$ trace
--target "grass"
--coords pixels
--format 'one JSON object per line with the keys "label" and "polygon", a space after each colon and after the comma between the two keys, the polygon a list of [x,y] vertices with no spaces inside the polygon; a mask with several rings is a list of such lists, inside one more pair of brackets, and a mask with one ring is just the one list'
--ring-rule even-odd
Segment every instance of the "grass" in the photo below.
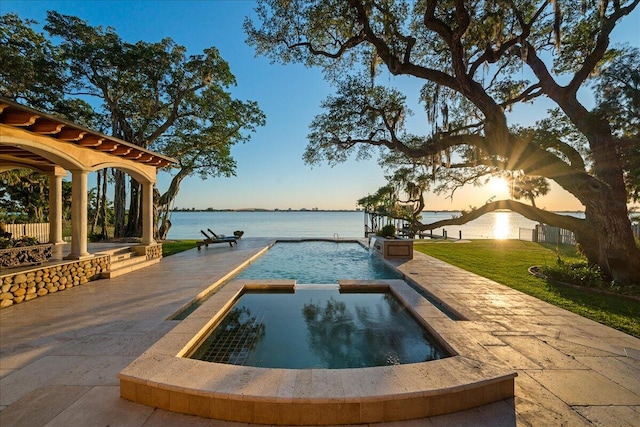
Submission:
{"label": "grass", "polygon": [[515,240],[475,240],[468,243],[438,242],[415,242],[414,249],[537,298],[585,317],[640,338],[640,301],[630,299],[614,295],[603,295],[584,290],[550,284],[543,280],[532,275],[528,271],[529,267],[555,264],[559,254],[565,262],[575,262],[581,259],[572,246],[559,246]]}
{"label": "grass", "polygon": [[170,240],[168,241],[164,241],[162,247],[163,257],[166,257],[196,247],[196,240]]}

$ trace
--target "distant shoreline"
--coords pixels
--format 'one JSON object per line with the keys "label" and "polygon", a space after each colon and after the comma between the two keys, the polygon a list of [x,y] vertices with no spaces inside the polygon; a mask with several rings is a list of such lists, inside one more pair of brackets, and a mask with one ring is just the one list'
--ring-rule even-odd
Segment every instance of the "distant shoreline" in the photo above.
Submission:
{"label": "distant shoreline", "polygon": [[316,209],[318,208],[310,209],[270,209],[256,208],[228,209],[198,209],[192,208],[194,209],[174,209],[170,212],[365,212],[360,209],[338,209],[334,210],[330,209]]}
{"label": "distant shoreline", "polygon": [[[273,209],[253,208],[231,209],[232,208],[224,209],[214,209],[210,208],[204,209],[197,209],[193,208],[191,209],[174,209],[170,212],[186,212],[184,213],[196,212],[200,213],[205,212],[286,212],[311,212],[309,213],[318,212],[359,212],[364,213],[365,211],[361,209],[320,209],[316,208],[312,209],[307,209],[303,208],[299,209]],[[424,210],[423,213],[457,213],[462,212],[459,210]],[[584,214],[584,211],[576,210],[561,210],[559,211],[551,211],[549,212],[562,213]]]}

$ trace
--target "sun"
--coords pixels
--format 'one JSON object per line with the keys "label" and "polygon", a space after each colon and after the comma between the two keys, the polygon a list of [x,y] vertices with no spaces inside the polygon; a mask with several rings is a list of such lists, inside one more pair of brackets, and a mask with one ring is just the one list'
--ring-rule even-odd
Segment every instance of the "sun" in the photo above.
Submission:
{"label": "sun", "polygon": [[496,177],[491,178],[487,184],[487,188],[488,188],[492,195],[501,196],[508,196],[509,192],[509,185],[506,179],[502,177]]}

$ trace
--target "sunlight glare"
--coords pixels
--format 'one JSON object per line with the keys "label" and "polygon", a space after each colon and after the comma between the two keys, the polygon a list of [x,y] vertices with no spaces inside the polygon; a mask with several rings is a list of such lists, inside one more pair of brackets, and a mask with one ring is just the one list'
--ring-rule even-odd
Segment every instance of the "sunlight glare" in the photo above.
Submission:
{"label": "sunlight glare", "polygon": [[507,238],[509,234],[510,224],[510,219],[509,212],[494,212],[493,234],[493,238],[502,240]]}
{"label": "sunlight glare", "polygon": [[496,176],[490,179],[487,185],[491,192],[493,194],[501,196],[501,197],[509,193],[509,184],[505,178]]}

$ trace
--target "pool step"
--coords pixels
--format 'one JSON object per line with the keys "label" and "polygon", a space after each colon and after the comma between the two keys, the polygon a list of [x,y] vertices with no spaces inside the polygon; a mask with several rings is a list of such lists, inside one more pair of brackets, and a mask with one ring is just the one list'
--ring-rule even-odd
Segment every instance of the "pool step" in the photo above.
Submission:
{"label": "pool step", "polygon": [[147,260],[145,256],[139,256],[129,248],[123,248],[110,254],[111,258],[111,267],[110,271],[101,273],[101,278],[113,278],[140,269],[150,266],[159,262],[161,258],[151,259]]}

